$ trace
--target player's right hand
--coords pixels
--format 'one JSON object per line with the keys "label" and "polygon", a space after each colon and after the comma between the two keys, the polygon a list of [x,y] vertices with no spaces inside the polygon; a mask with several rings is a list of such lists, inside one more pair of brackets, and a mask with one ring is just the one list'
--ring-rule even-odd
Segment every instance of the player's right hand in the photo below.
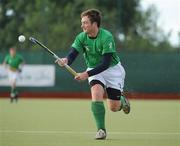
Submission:
{"label": "player's right hand", "polygon": [[57,63],[61,66],[65,66],[68,62],[68,59],[66,58],[62,58],[58,59],[54,62]]}

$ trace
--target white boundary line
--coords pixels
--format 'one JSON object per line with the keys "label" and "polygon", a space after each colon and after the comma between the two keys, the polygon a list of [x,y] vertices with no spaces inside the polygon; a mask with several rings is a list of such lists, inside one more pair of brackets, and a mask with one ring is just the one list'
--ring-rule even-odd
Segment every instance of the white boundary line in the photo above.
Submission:
{"label": "white boundary line", "polygon": [[[37,131],[29,130],[0,130],[1,135],[2,134],[5,133],[3,134],[8,133],[17,133],[32,134],[93,134],[96,132],[86,131],[41,131],[35,130]],[[170,135],[178,135],[176,136],[180,135],[180,132],[108,132],[108,134],[117,135],[163,135],[161,136]]]}

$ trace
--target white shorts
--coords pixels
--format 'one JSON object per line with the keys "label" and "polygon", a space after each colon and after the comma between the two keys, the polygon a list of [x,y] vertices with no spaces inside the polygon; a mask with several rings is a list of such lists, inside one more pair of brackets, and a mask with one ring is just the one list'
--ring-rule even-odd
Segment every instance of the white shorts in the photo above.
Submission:
{"label": "white shorts", "polygon": [[12,71],[10,70],[8,71],[9,81],[12,83],[16,82],[17,78],[18,78],[19,72],[17,71]]}
{"label": "white shorts", "polygon": [[[122,65],[120,64],[122,63],[118,63],[118,64],[112,67],[110,67],[106,70],[96,75],[92,76],[88,78],[89,83],[93,80],[97,80],[101,82],[105,85],[105,88],[110,88],[108,87],[120,90],[122,93],[123,91],[124,83],[125,75],[125,71]],[[86,70],[90,70],[94,68],[89,68]]]}

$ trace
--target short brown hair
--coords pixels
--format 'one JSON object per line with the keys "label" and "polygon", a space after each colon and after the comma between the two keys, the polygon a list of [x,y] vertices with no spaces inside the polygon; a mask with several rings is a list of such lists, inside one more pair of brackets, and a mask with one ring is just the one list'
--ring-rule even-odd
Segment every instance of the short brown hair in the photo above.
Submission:
{"label": "short brown hair", "polygon": [[91,23],[96,22],[98,27],[100,27],[101,21],[101,12],[99,10],[95,9],[89,9],[81,13],[81,18],[85,16],[88,16],[91,22]]}

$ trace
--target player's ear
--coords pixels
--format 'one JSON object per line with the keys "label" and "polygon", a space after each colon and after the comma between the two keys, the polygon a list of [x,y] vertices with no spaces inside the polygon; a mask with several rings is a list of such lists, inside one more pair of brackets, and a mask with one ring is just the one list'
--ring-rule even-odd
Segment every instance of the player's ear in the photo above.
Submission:
{"label": "player's ear", "polygon": [[98,28],[97,22],[93,22],[91,23],[93,26],[97,26]]}

